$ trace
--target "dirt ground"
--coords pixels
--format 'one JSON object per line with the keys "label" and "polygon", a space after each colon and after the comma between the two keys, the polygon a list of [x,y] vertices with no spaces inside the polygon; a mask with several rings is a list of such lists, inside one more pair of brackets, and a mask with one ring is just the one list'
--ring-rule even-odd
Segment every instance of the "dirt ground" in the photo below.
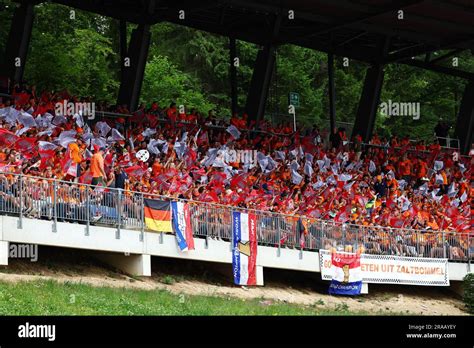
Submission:
{"label": "dirt ground", "polygon": [[161,258],[152,258],[152,277],[132,277],[99,262],[95,260],[93,254],[83,251],[68,252],[65,258],[64,249],[40,249],[40,259],[34,263],[27,260],[9,259],[9,266],[0,266],[0,280],[9,282],[30,281],[42,279],[51,279],[61,282],[83,283],[95,286],[122,287],[147,290],[164,289],[176,294],[221,296],[248,299],[259,299],[264,306],[277,302],[283,302],[304,305],[316,305],[321,308],[333,309],[345,305],[350,311],[365,311],[375,314],[403,313],[409,315],[468,315],[459,296],[445,288],[397,286],[393,285],[369,285],[369,294],[356,297],[335,297],[327,294],[328,283],[318,279],[318,274],[265,269],[265,287],[240,287],[233,285],[230,269],[226,273],[226,266],[216,267],[211,264]]}

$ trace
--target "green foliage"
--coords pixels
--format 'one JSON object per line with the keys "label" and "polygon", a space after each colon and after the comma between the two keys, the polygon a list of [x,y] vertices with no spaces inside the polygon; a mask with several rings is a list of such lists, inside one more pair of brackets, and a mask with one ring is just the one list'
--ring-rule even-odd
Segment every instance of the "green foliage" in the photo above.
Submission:
{"label": "green foliage", "polygon": [[403,65],[388,65],[385,69],[385,75],[384,84],[381,97],[381,102],[390,100],[401,102],[415,102],[420,103],[420,119],[416,120],[410,117],[396,117],[384,118],[379,114],[380,123],[378,129],[383,123],[383,127],[392,135],[407,136],[413,139],[421,139],[432,140],[434,132],[434,128],[440,119],[445,120],[454,125],[461,97],[464,90],[464,81],[453,77]]}
{"label": "green foliage", "polygon": [[88,285],[68,282],[64,284],[53,281],[32,281],[28,282],[6,283],[0,281],[0,315],[366,315],[371,313],[365,312],[350,312],[347,305],[340,305],[335,309],[319,308],[312,306],[300,306],[276,301],[268,305],[261,306],[258,299],[241,299],[228,297],[179,295],[162,290],[141,290],[120,288],[94,287]]}
{"label": "green foliage", "polygon": [[13,13],[14,6],[11,0],[2,0],[0,3],[0,63],[2,62],[4,53],[4,49],[9,32],[9,24],[11,20]]}
{"label": "green foliage", "polygon": [[474,314],[474,273],[469,273],[464,277],[463,284],[463,292],[464,290],[463,299],[466,307],[469,312],[469,313]]}
{"label": "green foliage", "polygon": [[169,58],[162,56],[155,56],[147,63],[141,98],[144,102],[149,104],[156,100],[163,106],[167,106],[173,101],[180,105],[185,105],[189,108],[196,108],[199,110],[206,111],[215,107],[215,105],[206,100],[201,91],[200,85],[197,79],[186,73],[181,72],[174,64],[170,62]]}
{"label": "green foliage", "polygon": [[[303,48],[289,45],[285,45],[278,48],[277,59],[277,70],[278,85],[276,86],[278,95],[278,105],[274,105],[274,111],[279,111],[284,114],[288,114],[288,95],[291,91],[300,93],[301,105],[296,111],[299,121],[308,124],[312,124],[317,120],[325,117],[325,111],[323,107],[325,96],[325,75],[324,71],[327,70],[327,66],[323,64],[325,57],[323,53]],[[270,112],[272,106],[269,104]],[[286,121],[290,120],[289,116]]]}
{"label": "green foliage", "polygon": [[176,279],[172,276],[171,275],[168,275],[164,276],[161,280],[161,282],[168,285],[172,285],[172,284],[176,283]]}
{"label": "green foliage", "polygon": [[82,96],[93,96],[99,100],[114,101],[114,96],[118,87],[118,81],[114,79],[113,71],[109,66],[109,57],[114,55],[111,45],[111,40],[102,33],[103,29],[107,24],[107,20],[102,24],[103,18],[76,11],[76,18],[71,21],[69,9],[62,6],[46,4],[42,4],[35,7],[36,13],[35,22],[33,28],[32,39],[25,72],[25,79],[31,83],[36,85],[39,90],[59,90],[66,89],[74,94]]}

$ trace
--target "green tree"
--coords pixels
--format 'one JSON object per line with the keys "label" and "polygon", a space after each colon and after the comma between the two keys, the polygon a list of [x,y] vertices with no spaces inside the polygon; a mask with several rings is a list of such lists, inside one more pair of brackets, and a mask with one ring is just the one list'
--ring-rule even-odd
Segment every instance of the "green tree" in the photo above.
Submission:
{"label": "green tree", "polygon": [[202,111],[206,111],[215,108],[215,105],[206,100],[201,90],[198,80],[190,75],[179,70],[167,57],[161,56],[153,56],[147,64],[141,97],[144,102],[149,104],[156,100],[163,106],[167,106],[173,101],[180,105],[184,105],[189,108],[195,108]]}

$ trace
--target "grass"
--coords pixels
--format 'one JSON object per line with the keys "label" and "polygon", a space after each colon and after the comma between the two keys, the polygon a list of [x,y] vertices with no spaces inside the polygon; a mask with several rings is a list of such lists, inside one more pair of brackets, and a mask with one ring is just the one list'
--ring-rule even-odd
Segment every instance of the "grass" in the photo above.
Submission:
{"label": "grass", "polygon": [[340,305],[335,308],[322,308],[316,305],[308,306],[301,306],[271,301],[263,304],[260,298],[255,300],[220,297],[200,296],[192,296],[180,294],[173,294],[164,290],[139,290],[122,288],[94,287],[89,285],[73,283],[60,283],[51,280],[45,281],[41,281],[10,283],[0,281],[0,315],[196,315],[339,315],[366,315],[371,313],[363,312],[349,312],[347,305]]}

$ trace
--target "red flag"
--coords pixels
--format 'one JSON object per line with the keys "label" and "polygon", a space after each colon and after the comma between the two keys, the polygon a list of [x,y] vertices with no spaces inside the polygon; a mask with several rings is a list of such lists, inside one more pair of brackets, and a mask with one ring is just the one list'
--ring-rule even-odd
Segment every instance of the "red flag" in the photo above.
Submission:
{"label": "red flag", "polygon": [[238,205],[240,203],[245,199],[237,193],[233,191],[230,197],[230,203],[234,205]]}
{"label": "red flag", "polygon": [[141,166],[137,165],[124,169],[124,170],[128,176],[137,177],[144,175],[145,171]]}
{"label": "red flag", "polygon": [[411,206],[408,211],[409,211],[411,219],[412,218],[413,218],[418,215],[418,210],[415,205],[411,205]]}
{"label": "red flag", "polygon": [[62,160],[61,158],[60,164],[64,174],[68,173],[70,167],[72,166],[73,162],[70,155],[70,151],[68,149],[64,156]]}
{"label": "red flag", "polygon": [[317,148],[317,147],[314,143],[313,139],[312,138],[307,136],[308,137],[304,137],[302,141],[302,146],[305,153],[309,153],[313,154],[316,152]]}
{"label": "red flag", "polygon": [[216,192],[214,191],[209,191],[209,192],[201,194],[200,199],[198,199],[204,202],[219,202],[219,200]]}
{"label": "red flag", "polygon": [[287,234],[286,232],[282,232],[282,235],[280,239],[280,245],[284,245],[286,243],[287,239]]}
{"label": "red flag", "polygon": [[198,177],[206,175],[206,172],[204,168],[200,168],[194,167],[194,170],[192,167],[191,171],[195,177],[200,176]]}
{"label": "red flag", "polygon": [[28,104],[30,97],[30,96],[28,93],[24,92],[20,93],[15,95],[16,103],[17,106],[20,105]]}
{"label": "red flag", "polygon": [[125,166],[129,164],[130,163],[131,157],[129,153],[127,152],[119,158],[119,163],[117,163],[121,166]]}
{"label": "red flag", "polygon": [[47,161],[55,156],[55,151],[53,150],[39,150],[41,161],[39,169],[42,170],[46,169]]}
{"label": "red flag", "polygon": [[111,152],[107,154],[104,159],[104,165],[106,169],[106,172],[107,174],[113,165],[113,157],[114,157],[112,152]]}
{"label": "red flag", "polygon": [[19,138],[18,136],[17,136],[13,133],[7,130],[0,128],[0,145],[5,145],[9,147],[13,145]]}
{"label": "red flag", "polygon": [[453,225],[457,230],[461,230],[468,229],[470,226],[468,220],[463,217],[459,216],[456,217],[452,219]]}
{"label": "red flag", "polygon": [[33,153],[34,151],[36,139],[32,138],[19,138],[15,143],[15,149],[23,153]]}
{"label": "red flag", "polygon": [[88,170],[82,174],[79,178],[79,183],[86,184],[91,184],[93,178],[91,173],[90,170]]}
{"label": "red flag", "polygon": [[391,199],[387,199],[386,202],[386,207],[390,209],[392,209],[396,207],[396,206],[395,202]]}
{"label": "red flag", "polygon": [[225,173],[217,172],[215,172],[212,177],[212,178],[210,182],[211,186],[220,186],[224,184],[224,179],[225,181],[226,177]]}
{"label": "red flag", "polygon": [[190,167],[193,165],[197,158],[197,152],[190,148],[187,148],[187,151],[185,155],[185,161],[186,167]]}
{"label": "red flag", "polygon": [[178,191],[180,189],[181,185],[179,181],[175,178],[172,182],[168,190],[169,190],[170,193],[174,193]]}
{"label": "red flag", "polygon": [[175,177],[178,173],[178,171],[174,168],[170,168],[163,174],[169,179]]}
{"label": "red flag", "polygon": [[398,228],[402,228],[404,224],[404,220],[402,218],[392,217],[394,218],[390,218],[389,223],[391,227]]}
{"label": "red flag", "polygon": [[320,218],[322,214],[322,211],[319,209],[312,209],[307,212],[307,216],[309,216],[315,218]]}
{"label": "red flag", "polygon": [[362,207],[365,208],[365,207],[368,202],[368,198],[366,197],[364,197],[360,195],[356,195],[355,198],[356,202]]}
{"label": "red flag", "polygon": [[340,222],[343,223],[349,220],[350,218],[350,206],[346,206],[346,207],[341,208],[337,214],[336,213],[335,220],[336,222]]}
{"label": "red flag", "polygon": [[235,188],[237,187],[243,189],[245,188],[247,179],[248,177],[248,173],[244,173],[236,175],[231,179],[230,184],[231,188]]}
{"label": "red flag", "polygon": [[451,206],[453,207],[449,207],[446,211],[447,216],[448,214],[448,217],[453,218],[459,215],[459,210],[455,207]]}
{"label": "red flag", "polygon": [[440,225],[440,230],[442,231],[447,229],[449,225],[449,224],[446,219],[443,219]]}

